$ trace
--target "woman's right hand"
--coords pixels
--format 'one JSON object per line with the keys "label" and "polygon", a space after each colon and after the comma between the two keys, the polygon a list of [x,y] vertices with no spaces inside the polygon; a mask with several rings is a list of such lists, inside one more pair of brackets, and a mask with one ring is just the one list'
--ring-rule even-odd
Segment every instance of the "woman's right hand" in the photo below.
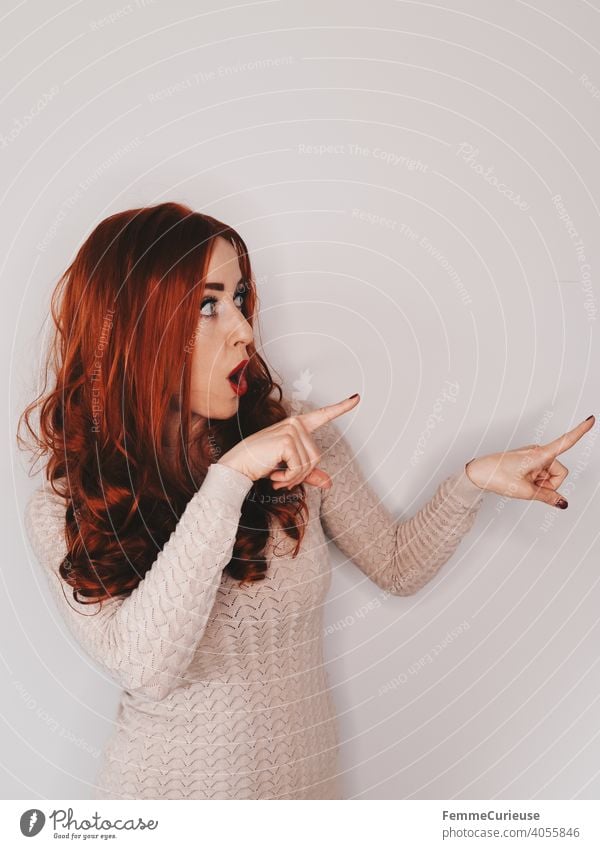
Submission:
{"label": "woman's right hand", "polygon": [[300,483],[306,483],[320,487],[330,488],[332,484],[330,477],[322,470],[317,468],[321,455],[311,435],[314,430],[354,408],[361,399],[358,394],[340,402],[286,418],[243,439],[221,457],[218,462],[242,473],[254,481],[267,476],[274,482],[273,488],[292,487]]}

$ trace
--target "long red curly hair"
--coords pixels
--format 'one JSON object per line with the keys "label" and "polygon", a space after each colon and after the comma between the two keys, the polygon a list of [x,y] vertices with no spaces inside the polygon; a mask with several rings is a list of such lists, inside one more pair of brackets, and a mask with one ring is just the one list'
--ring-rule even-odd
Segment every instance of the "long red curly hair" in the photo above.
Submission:
{"label": "long red curly hair", "polygon": [[[247,393],[239,398],[237,413],[228,420],[192,419],[189,394],[193,345],[183,342],[194,339],[211,251],[218,235],[228,240],[235,248],[248,291],[242,311],[252,326],[258,299],[246,244],[235,230],[216,219],[178,203],[170,202],[116,213],[101,221],[87,238],[51,294],[51,312],[55,328],[45,364],[44,388],[18,419],[17,437],[20,447],[31,447],[19,434],[24,423],[34,441],[36,457],[48,455],[44,473],[54,492],[65,500],[67,554],[60,566],[61,577],[72,587],[74,600],[86,605],[129,593],[137,586],[172,533],[188,501],[199,488],[210,464],[238,441],[286,417],[281,388],[252,344],[248,345]],[[264,554],[271,520],[276,520],[296,543],[292,556],[298,554],[308,513],[303,484],[276,492],[267,477],[255,481],[244,502],[232,558],[224,570],[243,583],[264,579],[267,563]],[[174,397],[180,439],[174,454],[166,444],[167,422],[173,414]],[[38,431],[30,424],[33,411],[40,410]],[[52,384],[48,390],[49,372],[53,371]]]}

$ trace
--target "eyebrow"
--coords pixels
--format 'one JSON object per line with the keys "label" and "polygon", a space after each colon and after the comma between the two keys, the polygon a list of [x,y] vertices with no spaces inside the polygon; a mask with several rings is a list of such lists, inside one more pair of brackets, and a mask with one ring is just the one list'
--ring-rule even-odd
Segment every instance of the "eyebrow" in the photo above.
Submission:
{"label": "eyebrow", "polygon": [[[223,283],[217,282],[214,282],[205,284],[205,289],[210,289],[220,291],[224,291],[225,288]],[[241,283],[245,282],[245,278],[243,276],[236,284],[236,289]]]}

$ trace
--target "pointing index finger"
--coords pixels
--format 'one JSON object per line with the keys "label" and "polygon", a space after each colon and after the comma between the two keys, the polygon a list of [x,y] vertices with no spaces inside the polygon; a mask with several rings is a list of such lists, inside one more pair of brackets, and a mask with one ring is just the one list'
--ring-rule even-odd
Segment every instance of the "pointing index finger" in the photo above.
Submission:
{"label": "pointing index finger", "polygon": [[572,429],[544,446],[545,453],[556,456],[568,450],[582,438],[584,434],[594,426],[596,417],[592,416],[585,420]]}
{"label": "pointing index finger", "polygon": [[349,411],[355,407],[361,399],[358,393],[356,395],[339,402],[300,414],[297,416],[302,422],[305,427],[310,433],[337,417]]}

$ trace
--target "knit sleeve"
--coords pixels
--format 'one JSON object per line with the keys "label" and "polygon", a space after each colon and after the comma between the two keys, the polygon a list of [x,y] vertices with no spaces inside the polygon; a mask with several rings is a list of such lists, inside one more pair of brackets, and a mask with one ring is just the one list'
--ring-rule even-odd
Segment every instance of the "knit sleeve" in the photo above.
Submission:
{"label": "knit sleeve", "polygon": [[463,468],[441,482],[432,498],[411,519],[395,520],[366,480],[348,442],[333,421],[313,432],[313,437],[322,455],[319,467],[328,473],[334,483],[330,490],[321,490],[320,520],[324,531],[345,556],[349,558],[378,586],[394,595],[407,596],[415,593],[432,579],[453,554],[462,539],[473,525],[485,492],[471,481]]}
{"label": "knit sleeve", "polygon": [[114,598],[99,604],[84,604],[74,601],[72,589],[60,576],[58,569],[67,552],[65,537],[65,503],[46,484],[34,491],[25,508],[25,528],[32,548],[47,576],[52,595],[67,626],[86,653],[102,667],[126,690],[154,701],[162,700],[177,687],[205,630],[208,618],[215,601],[223,570],[231,558],[236,537],[244,499],[254,482],[249,477],[223,464],[216,463],[209,466],[205,479],[187,504],[173,532],[136,588],[125,598]]}

